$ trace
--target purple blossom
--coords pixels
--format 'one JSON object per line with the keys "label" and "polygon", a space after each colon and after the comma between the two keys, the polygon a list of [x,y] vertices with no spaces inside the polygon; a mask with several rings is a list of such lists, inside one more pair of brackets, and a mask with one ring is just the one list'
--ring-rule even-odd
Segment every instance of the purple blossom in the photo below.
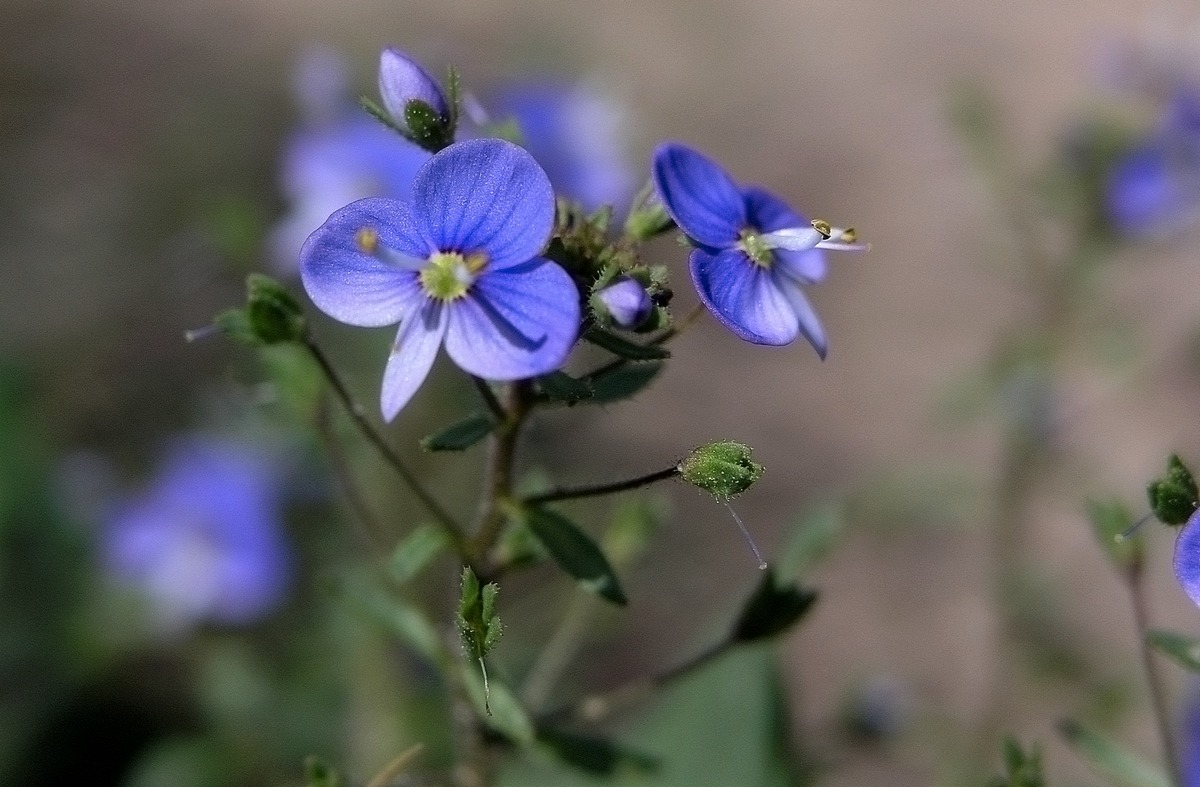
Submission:
{"label": "purple blossom", "polygon": [[653,308],[652,300],[644,287],[637,281],[627,276],[619,275],[599,290],[595,291],[594,296],[603,310],[616,326],[627,329],[634,329],[643,323],[650,315]]}
{"label": "purple blossom", "polygon": [[104,529],[103,560],[114,579],[145,594],[161,624],[170,629],[184,629],[204,621],[235,625],[254,622],[273,610],[282,601],[289,579],[289,555],[282,531],[278,474],[263,455],[235,442],[193,436],[176,441],[170,448],[156,476],[144,490],[121,504]]}
{"label": "purple blossom", "polygon": [[392,420],[423,382],[443,341],[452,360],[466,372],[490,380],[524,379],[552,371],[562,365],[578,334],[580,317],[579,293],[569,275],[558,265],[539,256],[554,227],[554,195],[544,172],[524,149],[499,139],[481,139],[455,143],[433,157],[415,176],[412,204],[388,198],[365,198],[338,211],[308,239],[301,252],[302,283],[316,306],[334,318],[348,324],[369,327],[401,323],[382,381],[381,408],[385,420]]}
{"label": "purple blossom", "polygon": [[823,222],[810,222],[769,191],[755,187],[740,188],[721,167],[697,151],[678,143],[665,143],[655,151],[652,168],[655,187],[670,216],[696,247],[690,255],[691,276],[702,301],[722,324],[744,340],[757,344],[785,345],[802,333],[824,359],[828,345],[823,327],[802,288],[823,280],[827,269],[823,249],[863,250],[867,247],[854,243],[854,231],[832,228]]}
{"label": "purple blossom", "polygon": [[1200,509],[1197,509],[1180,529],[1176,538],[1173,561],[1176,578],[1187,595],[1196,605],[1200,607]]}

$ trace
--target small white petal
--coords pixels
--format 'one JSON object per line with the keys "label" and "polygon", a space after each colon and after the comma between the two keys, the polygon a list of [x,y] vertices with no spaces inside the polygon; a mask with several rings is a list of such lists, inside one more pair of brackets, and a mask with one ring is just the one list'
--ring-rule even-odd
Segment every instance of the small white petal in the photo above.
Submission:
{"label": "small white petal", "polygon": [[802,251],[820,246],[824,247],[823,242],[825,236],[812,227],[797,227],[777,230],[769,233],[761,234],[760,239],[769,248],[777,248],[792,251]]}

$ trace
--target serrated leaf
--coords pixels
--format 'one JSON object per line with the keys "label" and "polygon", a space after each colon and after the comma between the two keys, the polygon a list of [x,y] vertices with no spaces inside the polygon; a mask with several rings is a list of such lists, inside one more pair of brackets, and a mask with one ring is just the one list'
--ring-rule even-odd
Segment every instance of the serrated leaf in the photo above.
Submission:
{"label": "serrated leaf", "polygon": [[644,389],[654,380],[665,366],[660,360],[640,363],[623,363],[608,370],[588,377],[592,393],[589,404],[605,404],[619,401],[632,397]]}
{"label": "serrated leaf", "polygon": [[1069,745],[1095,769],[1122,787],[1171,787],[1170,781],[1161,770],[1125,750],[1072,720],[1065,720],[1059,724],[1059,729]]}
{"label": "serrated leaf", "polygon": [[793,528],[779,559],[771,565],[780,582],[790,582],[808,576],[814,567],[830,553],[844,532],[844,520],[840,506],[830,504],[816,508],[806,513]]}
{"label": "serrated leaf", "polygon": [[542,393],[551,401],[560,402],[570,405],[589,399],[593,396],[593,388],[586,380],[576,379],[560,371],[556,371],[536,378],[538,385]]}
{"label": "serrated leaf", "polygon": [[670,352],[660,345],[644,344],[637,344],[610,332],[593,327],[585,331],[583,336],[585,340],[622,358],[632,361],[641,361],[662,360],[670,357]]}
{"label": "serrated leaf", "polygon": [[450,541],[444,529],[431,524],[426,524],[419,527],[395,548],[389,562],[390,573],[397,582],[408,582],[418,574],[442,551],[450,545]]}
{"label": "serrated leaf", "polygon": [[488,436],[495,427],[495,423],[491,417],[482,413],[476,413],[420,440],[420,445],[424,450],[433,452],[442,451],[461,451],[474,445]]}
{"label": "serrated leaf", "polygon": [[535,738],[535,730],[533,722],[514,694],[502,681],[491,681],[490,686],[486,686],[482,674],[474,669],[468,664],[462,664],[462,678],[467,694],[478,714],[490,727],[514,743],[525,745],[531,744]]}
{"label": "serrated leaf", "polygon": [[579,581],[583,587],[616,604],[626,605],[628,601],[621,588],[617,577],[603,552],[593,539],[563,515],[549,509],[539,507],[530,509],[526,513],[526,524],[543,545],[552,558],[565,572]]}
{"label": "serrated leaf", "polygon": [[537,740],[546,745],[564,762],[583,771],[600,776],[610,776],[619,771],[647,774],[656,771],[659,765],[658,759],[648,754],[623,747],[608,739],[552,729],[544,728],[537,731]]}
{"label": "serrated leaf", "polygon": [[753,594],[747,599],[731,633],[731,638],[738,642],[750,642],[775,636],[788,629],[802,618],[811,608],[817,598],[817,592],[794,584],[780,583],[772,568],[762,571],[764,577]]}
{"label": "serrated leaf", "polygon": [[1145,636],[1148,643],[1190,671],[1200,673],[1200,639],[1162,630],[1153,630],[1147,632]]}

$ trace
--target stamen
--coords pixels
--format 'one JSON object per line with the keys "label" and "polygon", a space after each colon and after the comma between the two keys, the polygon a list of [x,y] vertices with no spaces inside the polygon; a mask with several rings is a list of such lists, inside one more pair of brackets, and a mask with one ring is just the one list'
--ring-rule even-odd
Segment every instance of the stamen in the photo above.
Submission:
{"label": "stamen", "polygon": [[840,230],[840,240],[845,243],[852,244],[857,242],[857,233],[854,227],[850,227]]}
{"label": "stamen", "polygon": [[1145,523],[1149,520],[1154,514],[1148,513],[1136,521],[1125,530],[1114,536],[1115,543],[1122,543],[1127,540]]}
{"label": "stamen", "polygon": [[214,323],[197,329],[187,330],[184,335],[185,339],[189,343],[208,338],[220,332],[222,328]]}
{"label": "stamen", "polygon": [[758,562],[758,569],[763,570],[768,569],[768,563],[764,560],[758,547],[748,530],[745,524],[731,506],[727,500],[723,500],[722,502],[729,511],[750,548],[755,558]]}
{"label": "stamen", "polygon": [[355,241],[360,250],[367,254],[375,254],[379,245],[379,235],[376,229],[369,227],[364,227],[359,229],[355,236]]}
{"label": "stamen", "polygon": [[829,222],[821,219],[816,219],[811,221],[811,226],[827,240],[831,237],[833,229]]}

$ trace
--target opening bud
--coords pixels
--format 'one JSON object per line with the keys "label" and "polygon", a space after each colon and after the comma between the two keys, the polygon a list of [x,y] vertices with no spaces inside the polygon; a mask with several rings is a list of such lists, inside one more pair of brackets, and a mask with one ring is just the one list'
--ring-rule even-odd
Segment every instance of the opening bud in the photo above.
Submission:
{"label": "opening bud", "polygon": [[720,441],[696,448],[678,464],[678,468],[681,478],[723,501],[740,494],[750,488],[762,475],[765,467],[749,459],[752,449],[747,445],[732,441]]}
{"label": "opening bud", "polygon": [[610,323],[625,330],[636,330],[650,317],[654,305],[645,287],[633,278],[619,274],[608,283],[594,291],[590,301],[593,311],[601,322]]}

